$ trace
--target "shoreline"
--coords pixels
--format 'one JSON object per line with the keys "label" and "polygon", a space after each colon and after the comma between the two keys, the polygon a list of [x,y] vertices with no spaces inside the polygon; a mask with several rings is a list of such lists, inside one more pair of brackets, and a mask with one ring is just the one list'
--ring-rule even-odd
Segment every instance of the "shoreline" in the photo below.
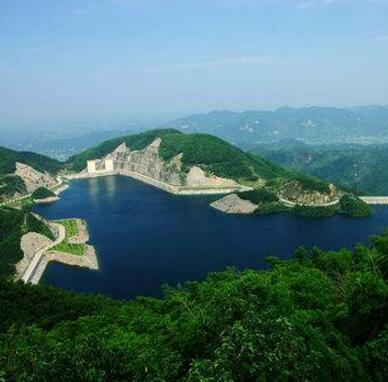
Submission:
{"label": "shoreline", "polygon": [[63,178],[70,180],[90,179],[109,176],[120,176],[129,177],[160,189],[175,195],[208,195],[227,194],[239,191],[247,191],[251,190],[251,187],[241,185],[233,186],[204,186],[200,187],[188,186],[178,186],[169,184],[139,173],[127,170],[121,170],[117,171],[109,171],[98,173],[88,174],[90,173],[81,173],[66,175]]}
{"label": "shoreline", "polygon": [[[56,240],[49,245],[35,253],[22,275],[17,275],[15,279],[21,279],[25,283],[38,284],[50,262],[55,262],[67,265],[95,270],[99,269],[98,261],[95,249],[92,245],[88,245],[89,235],[86,221],[76,218],[78,230],[77,234],[71,237],[67,238],[66,228],[61,224],[60,225],[61,220],[49,222],[55,226],[58,232],[58,236]],[[55,250],[55,247],[65,241],[67,239],[70,244],[85,244],[85,253],[82,255],[78,255]]]}

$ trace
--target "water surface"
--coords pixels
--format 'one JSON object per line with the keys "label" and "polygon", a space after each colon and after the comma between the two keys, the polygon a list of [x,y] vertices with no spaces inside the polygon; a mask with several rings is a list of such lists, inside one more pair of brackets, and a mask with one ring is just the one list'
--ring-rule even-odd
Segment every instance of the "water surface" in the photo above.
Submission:
{"label": "water surface", "polygon": [[218,197],[184,196],[175,196],[127,177],[107,177],[74,181],[69,189],[62,196],[61,200],[53,204],[35,206],[33,210],[49,219],[79,217],[87,220],[90,233],[90,243],[96,247],[100,268],[98,272],[50,263],[42,279],[42,283],[85,292],[96,292],[122,298],[131,298],[141,295],[161,295],[161,285],[168,283],[174,286],[189,280],[202,280],[208,272],[222,270],[229,265],[240,269],[265,267],[264,258],[270,254],[288,259],[297,245],[318,246],[324,249],[337,249],[360,242],[367,242],[368,236],[382,231],[388,224],[388,207],[377,207],[372,217],[357,219],[340,216],[324,219],[310,219],[283,214],[264,216],[249,216],[227,215],[210,208],[208,203]]}

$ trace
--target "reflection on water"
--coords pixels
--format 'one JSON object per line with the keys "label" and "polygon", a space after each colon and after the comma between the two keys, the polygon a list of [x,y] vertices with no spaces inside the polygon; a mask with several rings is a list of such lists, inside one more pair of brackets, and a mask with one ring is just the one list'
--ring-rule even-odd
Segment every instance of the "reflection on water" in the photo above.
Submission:
{"label": "reflection on water", "polygon": [[35,206],[35,211],[50,219],[76,217],[84,218],[89,224],[92,245],[96,247],[101,270],[97,272],[67,267],[59,264],[50,264],[41,282],[80,291],[93,291],[124,298],[132,298],[139,295],[158,295],[162,292],[160,286],[165,283],[173,285],[189,280],[203,279],[208,272],[222,270],[229,265],[241,269],[266,267],[265,256],[274,255],[284,258],[290,257],[297,245],[318,246],[324,249],[336,249],[359,242],[366,242],[369,235],[381,232],[388,224],[388,208],[380,207],[373,216],[363,219],[354,219],[342,216],[325,219],[309,219],[288,215],[250,216],[225,215],[209,207],[208,202],[218,197],[190,197],[174,196],[129,178],[121,177],[105,177],[75,181],[58,202],[50,205]]}
{"label": "reflection on water", "polygon": [[98,178],[91,178],[86,182],[87,186],[87,192],[91,202],[93,203],[97,203],[98,201],[98,196],[100,195],[100,191],[101,183]]}

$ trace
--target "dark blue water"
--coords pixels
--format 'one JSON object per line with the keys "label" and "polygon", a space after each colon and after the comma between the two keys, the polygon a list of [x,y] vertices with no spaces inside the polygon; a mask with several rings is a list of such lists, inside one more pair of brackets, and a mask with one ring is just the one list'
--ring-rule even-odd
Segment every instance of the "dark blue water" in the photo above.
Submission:
{"label": "dark blue water", "polygon": [[88,222],[91,238],[90,242],[96,248],[100,266],[100,271],[83,270],[58,264],[50,264],[42,280],[43,283],[80,291],[92,291],[123,298],[132,298],[139,295],[161,295],[161,285],[167,283],[174,286],[185,281],[204,279],[208,272],[221,270],[228,266],[233,266],[239,269],[265,267],[264,257],[271,255],[287,258],[291,256],[294,248],[299,245],[318,246],[324,249],[337,249],[360,242],[366,242],[369,235],[381,232],[388,224],[388,208],[378,207],[371,218],[357,219],[340,216],[324,219],[309,219],[287,215],[251,216],[226,215],[207,206],[216,197],[198,197],[174,196],[126,177],[107,177],[75,181],[58,202],[50,205],[35,206],[35,211],[50,219],[80,217]]}

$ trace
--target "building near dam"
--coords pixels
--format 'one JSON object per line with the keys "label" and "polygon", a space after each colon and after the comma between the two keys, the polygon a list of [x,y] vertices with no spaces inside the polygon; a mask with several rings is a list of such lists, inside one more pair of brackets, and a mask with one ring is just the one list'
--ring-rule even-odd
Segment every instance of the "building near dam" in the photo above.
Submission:
{"label": "building near dam", "polygon": [[113,173],[115,172],[114,167],[114,163],[113,159],[98,159],[94,160],[88,160],[87,163],[87,173],[91,175],[96,175],[100,174]]}

